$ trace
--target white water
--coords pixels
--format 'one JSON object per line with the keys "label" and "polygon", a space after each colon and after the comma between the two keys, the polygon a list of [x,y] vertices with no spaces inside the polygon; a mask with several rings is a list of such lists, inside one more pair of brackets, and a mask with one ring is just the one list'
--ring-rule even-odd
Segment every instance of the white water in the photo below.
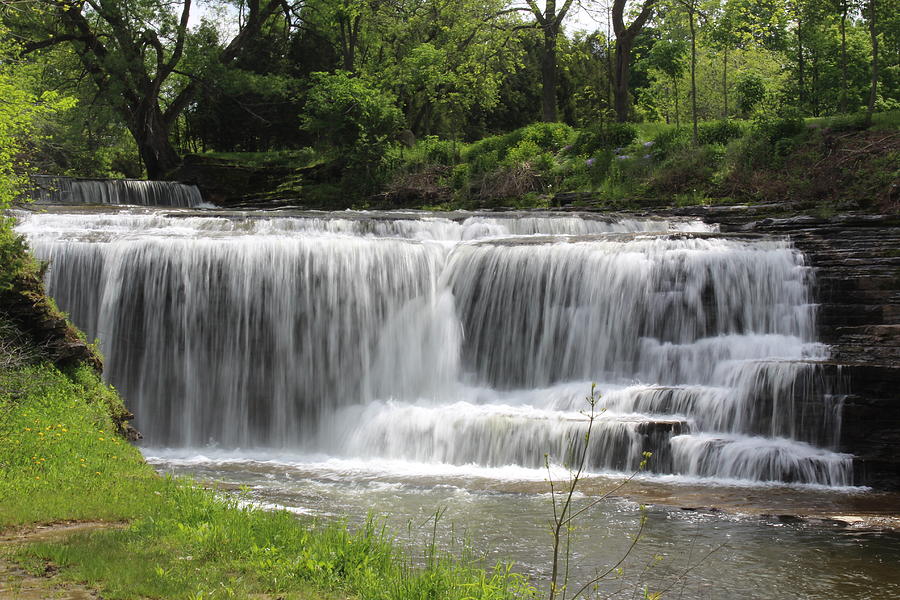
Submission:
{"label": "white water", "polygon": [[200,192],[196,186],[174,182],[127,179],[101,179],[91,180],[62,177],[34,176],[33,181],[34,188],[30,194],[33,200],[44,203],[163,206],[174,207],[199,207],[204,205]]}
{"label": "white water", "polygon": [[852,484],[851,457],[831,451],[840,427],[840,396],[825,382],[815,361],[827,358],[827,349],[816,342],[807,268],[800,253],[785,240],[724,237],[697,222],[599,219],[588,216],[453,214],[446,217],[382,213],[197,215],[138,210],[100,214],[76,213],[20,214],[20,227],[40,257],[51,260],[47,281],[52,294],[89,336],[101,338],[108,378],[127,398],[148,443],[154,446],[276,449],[284,453],[320,452],[332,457],[460,468],[541,469],[545,453],[560,462],[586,429],[585,397],[593,380],[602,394],[587,463],[594,472],[629,472],[638,467],[643,452],[651,451],[650,472],[683,478],[844,486]]}

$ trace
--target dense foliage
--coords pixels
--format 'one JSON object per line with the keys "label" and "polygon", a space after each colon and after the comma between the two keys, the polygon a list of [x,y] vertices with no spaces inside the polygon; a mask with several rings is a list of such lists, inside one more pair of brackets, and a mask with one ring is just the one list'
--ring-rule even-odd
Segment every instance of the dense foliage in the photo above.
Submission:
{"label": "dense foliage", "polygon": [[[366,97],[390,103],[400,118],[378,121],[376,128],[391,123],[390,131],[362,131],[363,135],[392,146],[404,137],[435,135],[446,140],[469,141],[511,131],[543,118],[596,129],[613,120],[684,125],[712,120],[767,118],[782,114],[815,117],[900,109],[900,7],[897,0],[652,0],[586,5],[598,19],[586,20],[570,2],[514,4],[501,0],[402,0],[390,3],[361,0],[260,1],[247,3],[209,2],[204,9],[188,0],[172,3],[159,0],[26,0],[2,5],[3,38],[21,43],[16,60],[33,74],[17,83],[18,92],[42,99],[48,90],[80,100],[77,109],[43,128],[50,138],[34,157],[44,170],[81,175],[163,176],[185,152],[253,152],[290,150],[335,140],[317,130],[324,73],[347,86],[364,85]],[[356,139],[346,143],[359,151]]]}

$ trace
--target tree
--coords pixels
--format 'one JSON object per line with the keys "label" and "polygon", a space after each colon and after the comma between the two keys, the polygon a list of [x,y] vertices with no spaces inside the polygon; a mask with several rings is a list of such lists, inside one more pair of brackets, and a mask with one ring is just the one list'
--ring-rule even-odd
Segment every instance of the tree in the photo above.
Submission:
{"label": "tree", "polygon": [[849,92],[848,81],[847,37],[846,33],[847,23],[851,5],[851,0],[837,0],[840,13],[839,29],[841,40],[840,66],[841,72],[841,89],[839,101],[839,112],[843,113],[847,113],[847,104]]}
{"label": "tree", "polygon": [[544,122],[554,122],[558,120],[556,92],[558,72],[557,57],[557,45],[562,23],[572,5],[573,0],[565,0],[563,5],[557,12],[556,5],[556,0],[546,0],[543,12],[534,0],[526,0],[529,8],[535,17],[543,35],[543,44],[541,56],[542,104],[542,113]]}
{"label": "tree", "polygon": [[697,64],[697,18],[700,13],[699,0],[675,0],[687,14],[690,34],[691,53],[690,68],[692,120],[692,141],[695,146],[698,142],[698,127],[697,94],[696,76]]}
{"label": "tree", "polygon": [[616,38],[615,49],[615,60],[614,81],[615,85],[614,102],[617,121],[623,122],[628,121],[631,105],[629,85],[631,64],[631,54],[637,36],[652,14],[656,0],[642,0],[641,9],[631,25],[625,26],[624,15],[626,0],[614,0],[612,8],[612,18],[613,30]]}
{"label": "tree", "polygon": [[347,161],[345,175],[362,172],[365,187],[373,183],[372,169],[380,164],[388,147],[392,143],[402,121],[402,115],[396,104],[395,99],[367,81],[341,70],[331,73],[313,73],[306,108],[307,112],[303,125],[318,138],[322,145],[338,150]]}
{"label": "tree", "polygon": [[[134,139],[150,179],[159,179],[181,162],[169,138],[175,121],[192,100],[198,88],[197,80],[179,72],[187,36],[192,0],[183,0],[179,11],[171,10],[172,3],[162,0],[23,0],[29,7],[5,11],[4,20],[26,39],[25,52],[30,53],[62,44],[68,44],[93,82],[98,92],[110,98]],[[250,0],[248,15],[240,31],[219,54],[219,60],[226,64],[233,61],[246,41],[254,36],[269,16],[285,6],[281,0]]]}
{"label": "tree", "polygon": [[871,124],[877,98],[878,79],[879,75],[878,49],[878,33],[877,29],[878,9],[877,0],[869,0],[867,8],[867,18],[870,35],[872,52],[871,57],[871,75],[869,95],[866,116],[866,120],[867,124]]}
{"label": "tree", "polygon": [[650,64],[671,79],[674,91],[674,107],[676,127],[680,127],[680,114],[678,81],[683,76],[685,68],[683,58],[686,51],[685,44],[680,40],[659,40],[652,48],[649,56]]}
{"label": "tree", "polygon": [[[17,57],[21,49],[10,41],[11,37],[7,28],[0,22],[0,211],[10,205],[27,185],[27,162],[25,158],[27,151],[27,141],[34,136],[40,121],[57,112],[63,112],[74,107],[74,100],[52,91],[36,92],[33,89],[34,67]],[[6,221],[0,213],[0,227]]]}
{"label": "tree", "polygon": [[714,48],[722,52],[722,75],[723,119],[727,119],[729,115],[729,104],[728,100],[729,84],[728,76],[729,70],[729,51],[738,46],[741,37],[736,27],[736,16],[732,8],[732,3],[727,3],[723,5],[713,5],[715,19],[711,33],[711,40]]}

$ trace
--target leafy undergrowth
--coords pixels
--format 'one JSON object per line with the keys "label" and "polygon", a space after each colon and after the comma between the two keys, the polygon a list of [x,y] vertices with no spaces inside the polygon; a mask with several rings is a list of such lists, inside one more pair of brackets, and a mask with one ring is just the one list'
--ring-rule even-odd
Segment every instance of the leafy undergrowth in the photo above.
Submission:
{"label": "leafy undergrowth", "polygon": [[863,114],[805,120],[795,115],[764,115],[750,121],[712,121],[700,123],[696,142],[689,126],[608,124],[576,130],[562,124],[534,124],[506,134],[487,138],[468,145],[428,137],[393,159],[394,179],[380,199],[386,207],[415,206],[434,209],[515,207],[538,208],[561,205],[608,209],[633,209],[719,203],[781,203],[789,211],[861,210],[886,213],[898,211],[898,157],[900,153],[900,111],[877,113],[870,124]]}
{"label": "leafy undergrowth", "polygon": [[47,541],[18,548],[14,560],[39,572],[46,571],[48,562],[58,568],[60,576],[99,588],[105,598],[219,598],[248,597],[319,598],[357,596],[362,598],[497,599],[535,597],[536,593],[523,578],[502,565],[484,571],[471,556],[453,557],[431,550],[422,566],[416,566],[373,519],[355,532],[339,522],[302,521],[288,512],[263,510],[199,487],[189,480],[158,477],[135,448],[114,434],[108,411],[108,395],[114,393],[86,366],[65,374],[51,366],[26,366],[0,371],[0,528],[61,520],[129,520],[128,527],[85,531],[60,541]]}

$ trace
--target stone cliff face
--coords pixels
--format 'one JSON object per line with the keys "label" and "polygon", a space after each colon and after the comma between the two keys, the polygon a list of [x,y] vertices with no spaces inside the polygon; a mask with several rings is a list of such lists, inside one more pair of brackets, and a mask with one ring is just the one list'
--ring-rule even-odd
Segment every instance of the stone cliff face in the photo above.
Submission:
{"label": "stone cliff face", "polygon": [[839,450],[854,454],[856,483],[881,489],[900,490],[900,216],[839,216],[827,219],[810,217],[753,220],[731,214],[705,214],[709,222],[719,222],[725,231],[739,231],[788,236],[806,256],[816,275],[815,298],[819,305],[818,320],[820,340],[831,346],[832,363],[823,366],[834,383],[834,390],[844,396]]}

